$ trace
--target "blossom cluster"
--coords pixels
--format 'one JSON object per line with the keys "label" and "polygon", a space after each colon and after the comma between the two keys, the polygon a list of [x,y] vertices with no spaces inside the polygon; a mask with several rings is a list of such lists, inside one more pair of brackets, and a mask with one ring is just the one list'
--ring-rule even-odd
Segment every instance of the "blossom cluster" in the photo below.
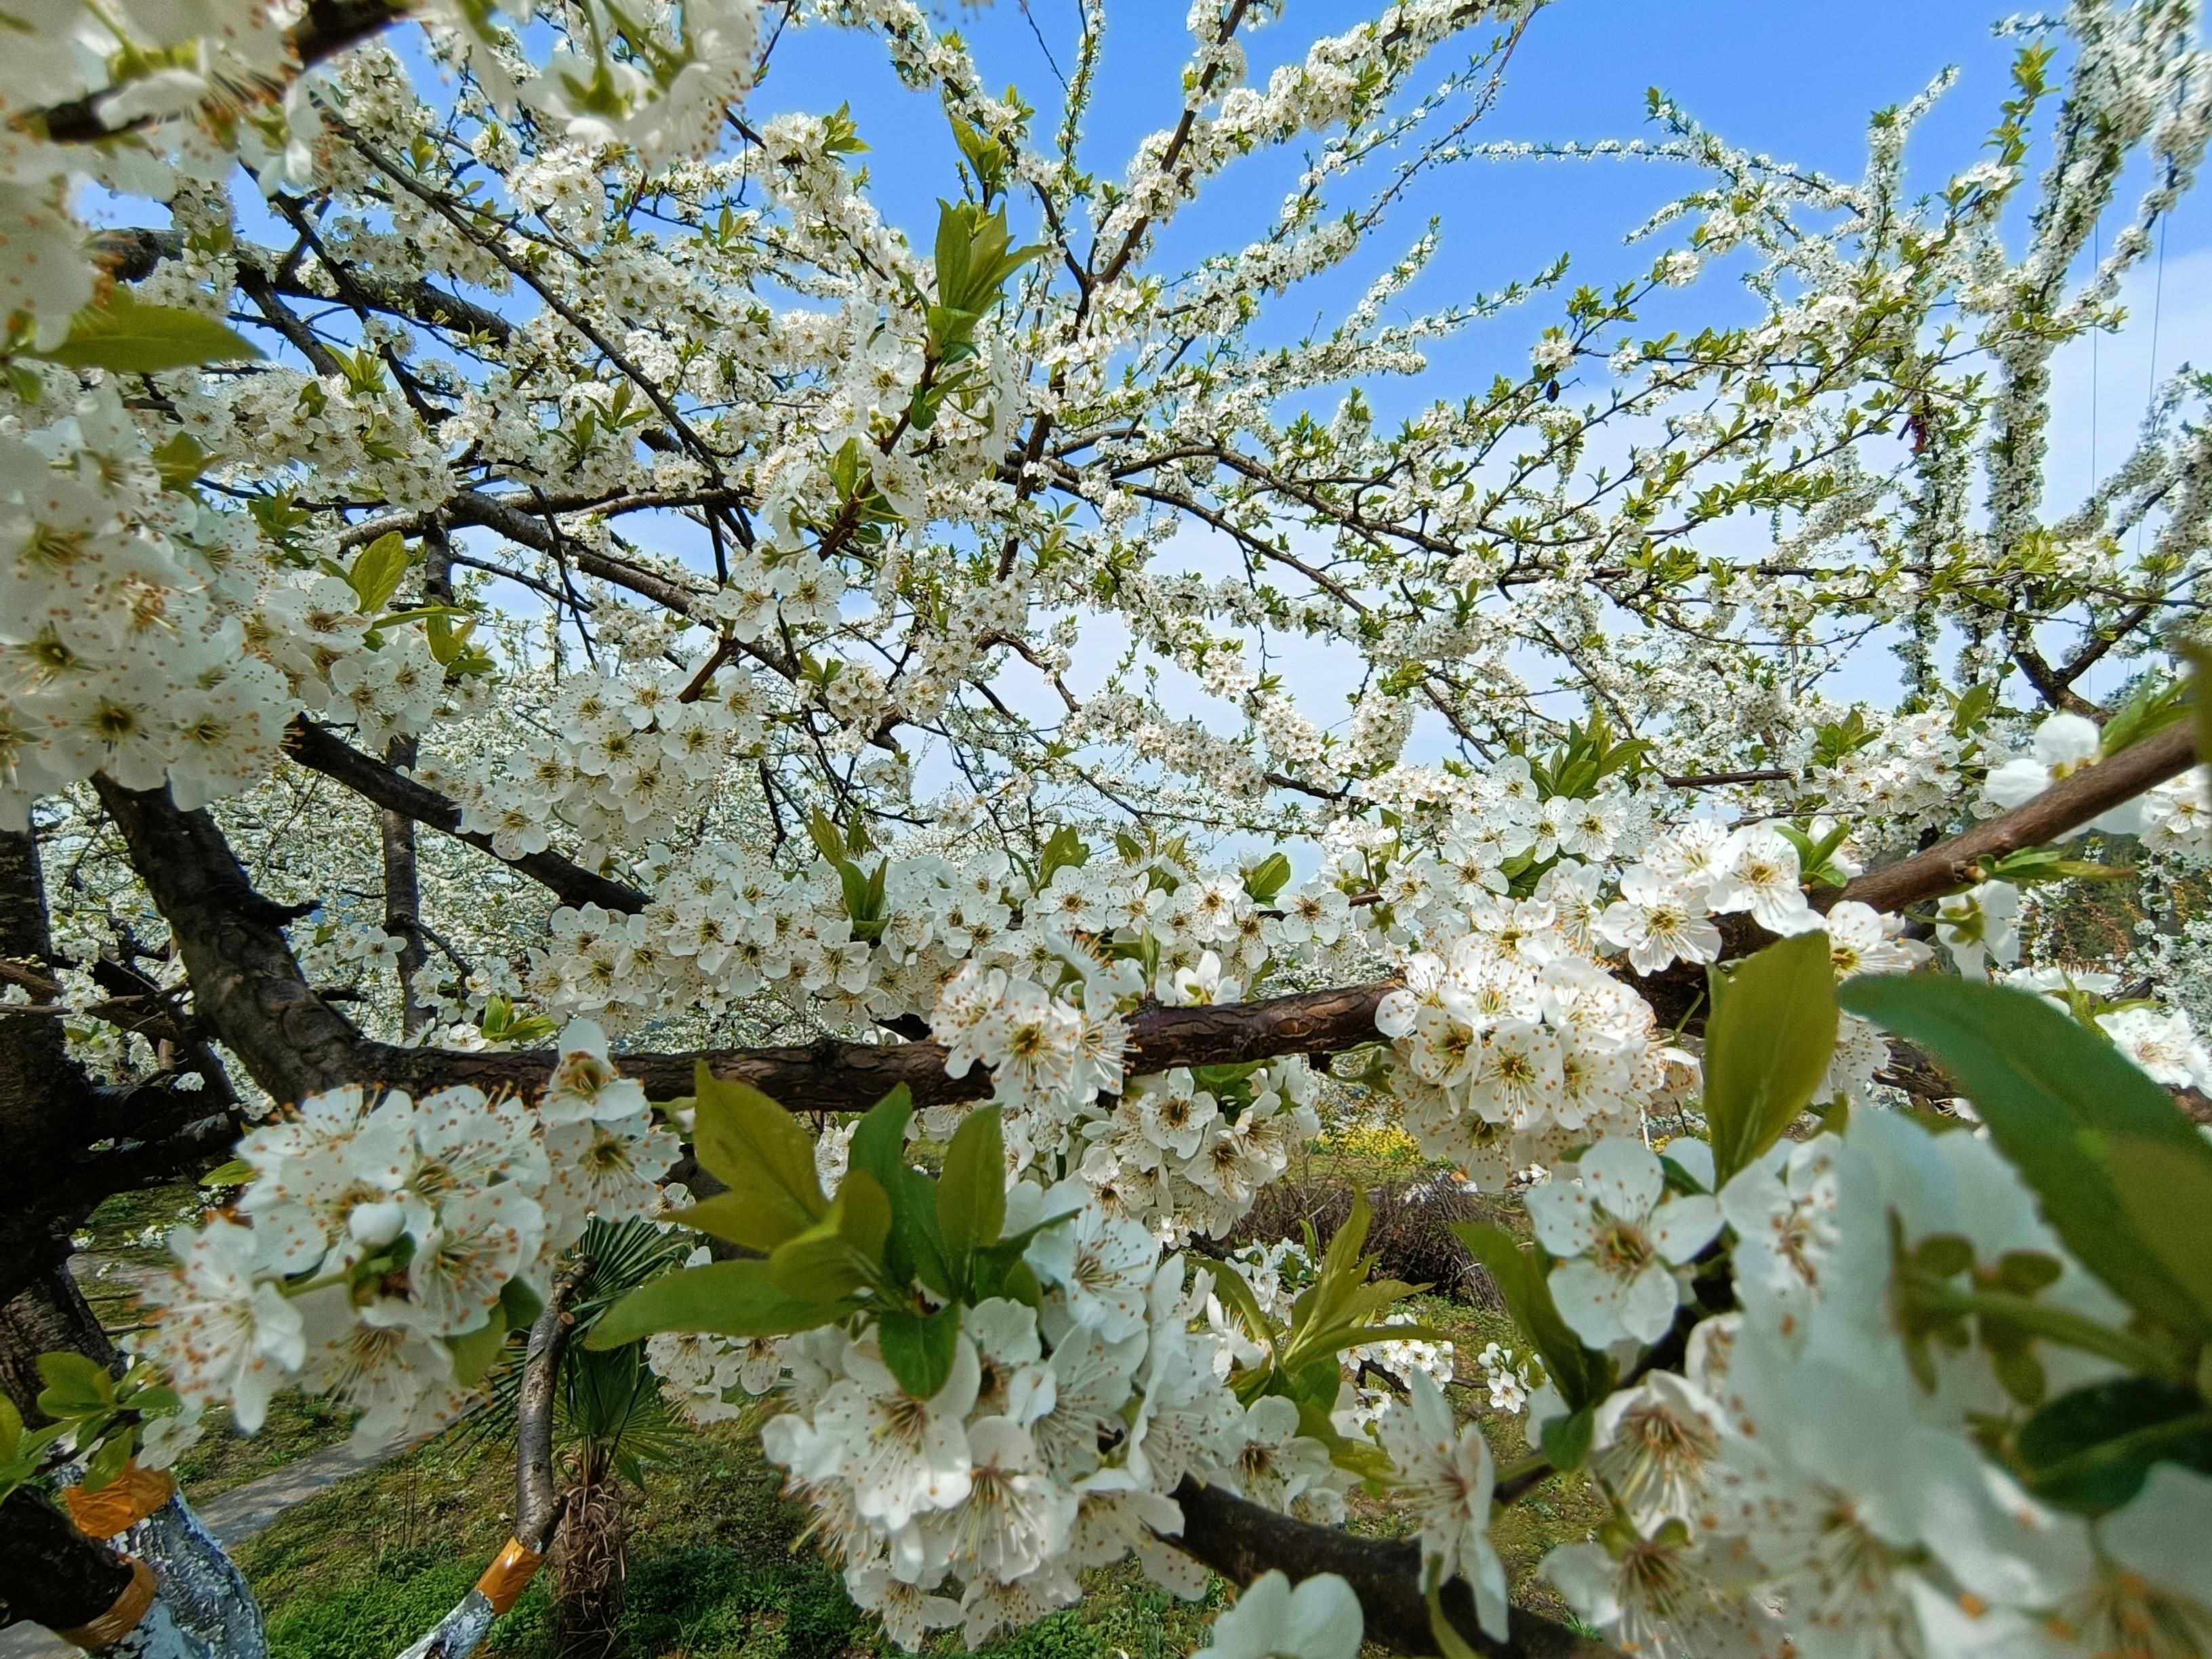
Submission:
{"label": "blossom cluster", "polygon": [[1039,1233],[1025,1255],[1045,1291],[1037,1307],[1000,1297],[963,1308],[950,1376],[927,1400],[908,1395],[884,1363],[877,1329],[830,1327],[787,1340],[779,1414],[763,1429],[763,1446],[814,1514],[816,1538],[842,1565],[848,1590],[902,1647],[919,1649],[931,1629],[960,1626],[970,1647],[1079,1599],[1078,1572],[1134,1556],[1154,1583],[1186,1599],[1204,1594],[1206,1572],[1166,1541],[1182,1529],[1182,1514],[1170,1495],[1187,1475],[1318,1522],[1340,1519],[1344,1483],[1323,1443],[1300,1435],[1297,1407],[1277,1396],[1243,1403],[1229,1385],[1231,1348],[1198,1317],[1209,1299],[1210,1272],[1166,1255],[1144,1227],[1109,1216],[1079,1182],[1048,1190],[1019,1182],[1008,1190],[1008,1229],[1018,1231],[1079,1202],[1072,1219]]}
{"label": "blossom cluster", "polygon": [[475,1378],[457,1367],[456,1340],[501,1332],[518,1285],[540,1298],[550,1290],[556,1263],[594,1216],[613,1220],[653,1211],[680,1149],[677,1136],[655,1123],[641,1090],[607,1064],[605,1035],[580,1021],[564,1031],[554,1075],[534,1108],[464,1085],[421,1097],[349,1087],[307,1097],[295,1110],[246,1134],[238,1153],[252,1172],[234,1219],[217,1217],[170,1237],[179,1267],[147,1291],[154,1318],[139,1345],[190,1402],[228,1405],[242,1430],[255,1431],[276,1389],[295,1382],[360,1413],[355,1433],[370,1444],[419,1436],[447,1422],[467,1403]]}
{"label": "blossom cluster", "polygon": [[[1602,1141],[1531,1197],[1540,1234],[1561,1256],[1551,1276],[1562,1314],[1586,1342],[1644,1341],[1671,1319],[1687,1267],[1723,1227],[1740,1310],[1701,1320],[1685,1361],[1613,1393],[1596,1413],[1589,1468],[1620,1513],[1598,1540],[1554,1549],[1540,1569],[1578,1613],[1625,1648],[1706,1654],[2090,1653],[2128,1629],[2203,1630],[2212,1585],[2187,1546],[2212,1520],[2212,1480],[2175,1463],[2158,1463],[2134,1497],[2093,1522],[2033,1498],[1977,1448],[1973,1425],[2014,1408],[2019,1363],[1998,1345],[1931,1341],[1915,1330],[1891,1285],[1893,1266],[1939,1235],[1983,1263],[2040,1261],[2039,1302],[2087,1321],[2113,1322],[2125,1312],[2039,1218],[2016,1173],[1984,1138],[1931,1134],[1899,1114],[1855,1114],[1845,1133],[1780,1143],[1712,1195],[1660,1197],[1661,1164],[1640,1142]],[[2033,1337],[2025,1351],[2053,1394],[2116,1374],[2112,1360]]]}

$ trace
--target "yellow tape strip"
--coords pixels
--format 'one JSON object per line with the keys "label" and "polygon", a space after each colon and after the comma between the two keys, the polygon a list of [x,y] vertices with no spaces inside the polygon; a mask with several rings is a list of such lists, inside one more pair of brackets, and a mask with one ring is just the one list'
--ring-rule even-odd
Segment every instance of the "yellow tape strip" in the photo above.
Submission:
{"label": "yellow tape strip", "polygon": [[487,1598],[495,1613],[502,1614],[511,1609],[540,1566],[543,1556],[525,1547],[519,1540],[511,1537],[474,1587]]}
{"label": "yellow tape strip", "polygon": [[86,1651],[95,1651],[113,1645],[137,1626],[155,1601],[157,1589],[154,1573],[144,1561],[134,1558],[129,1561],[132,1575],[130,1582],[106,1611],[84,1626],[56,1631],[57,1636]]}
{"label": "yellow tape strip", "polygon": [[88,1536],[102,1540],[113,1538],[161,1508],[176,1491],[174,1478],[167,1471],[142,1469],[133,1462],[114,1480],[96,1492],[88,1492],[80,1486],[65,1486],[61,1494],[77,1528]]}

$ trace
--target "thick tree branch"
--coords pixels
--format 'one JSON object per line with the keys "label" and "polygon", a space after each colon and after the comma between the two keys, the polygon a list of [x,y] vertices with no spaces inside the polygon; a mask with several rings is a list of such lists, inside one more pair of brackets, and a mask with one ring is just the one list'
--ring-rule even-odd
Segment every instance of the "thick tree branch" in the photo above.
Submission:
{"label": "thick tree branch", "polygon": [[258,1083],[280,1102],[359,1080],[360,1033],[311,989],[282,931],[291,913],[256,894],[222,833],[205,811],[182,812],[166,791],[125,790],[101,773],[94,785],[126,842],[131,862],[178,939],[198,1013],[239,1055]]}
{"label": "thick tree branch", "polygon": [[[547,1051],[488,1053],[397,1047],[367,1042],[307,987],[281,933],[279,912],[253,894],[228,847],[205,813],[180,814],[162,794],[135,793],[95,781],[131,847],[132,858],[180,939],[201,1012],[280,1099],[349,1081],[379,1082],[420,1092],[455,1085],[533,1091],[544,1085],[555,1057]],[[982,1098],[992,1085],[979,1069],[957,1080],[945,1075],[945,1050],[933,1042],[865,1043],[824,1038],[810,1045],[622,1054],[619,1063],[657,1099],[688,1094],[700,1061],[715,1075],[750,1082],[795,1111],[863,1109],[902,1083],[921,1103]],[[2027,805],[1911,859],[1861,878],[1828,900],[1854,898],[1888,911],[1944,894],[1971,880],[1975,860],[2053,840],[2185,768],[2191,758],[2189,728],[2179,725],[2062,782]],[[1374,1015],[1390,981],[1242,1003],[1147,1011],[1130,1019],[1127,1068],[1133,1075],[1201,1064],[1241,1063],[1296,1052],[1322,1057],[1379,1041]],[[1633,982],[1668,1025],[1689,1018],[1705,993],[1702,969],[1680,964]],[[1723,919],[1725,954],[1746,955],[1765,938],[1747,916]]]}
{"label": "thick tree branch", "polygon": [[[617,1057],[623,1073],[640,1081],[653,1098],[669,1098],[692,1091],[695,1066],[702,1060],[717,1077],[745,1080],[793,1111],[848,1111],[864,1109],[903,1083],[921,1104],[981,1098],[991,1093],[991,1079],[979,1068],[957,1079],[945,1075],[945,1048],[929,1042],[877,1044],[824,1039],[811,1044],[676,1053],[625,1053]],[[1328,1054],[1380,1040],[1373,1026],[1374,1008],[1389,981],[1218,1006],[1153,1009],[1131,1018],[1127,1068],[1133,1075],[1201,1064],[1234,1064],[1295,1053]],[[556,1057],[549,1051],[480,1053],[364,1045],[365,1075],[416,1091],[457,1084],[534,1091],[544,1085]]]}
{"label": "thick tree branch", "polygon": [[[1318,1573],[1333,1571],[1346,1580],[1360,1601],[1368,1642],[1400,1654],[1431,1655],[1439,1652],[1422,1592],[1419,1548],[1414,1542],[1366,1537],[1294,1520],[1187,1476],[1172,1495],[1185,1516],[1182,1534],[1166,1540],[1224,1577],[1243,1586],[1269,1570],[1279,1570],[1294,1583]],[[1455,1579],[1441,1592],[1441,1604],[1453,1625],[1478,1653],[1500,1659],[1620,1659],[1618,1650],[1546,1617],[1516,1608],[1510,1616],[1509,1641],[1498,1644],[1480,1632],[1467,1584]]]}
{"label": "thick tree branch", "polygon": [[2070,775],[2022,805],[1917,854],[1858,878],[1838,895],[1890,913],[1981,880],[1977,867],[2015,851],[2053,842],[2187,769],[2195,761],[2193,726],[2186,720],[2173,723],[2107,759]]}
{"label": "thick tree branch", "polygon": [[565,903],[578,907],[594,902],[611,911],[629,915],[643,909],[648,901],[639,890],[595,873],[551,851],[507,858],[498,853],[489,835],[461,829],[462,810],[453,800],[352,746],[303,715],[295,720],[286,731],[283,748],[293,761],[332,779],[378,807],[434,829],[495,858],[550,890]]}
{"label": "thick tree branch", "polygon": [[45,1495],[27,1486],[19,1487],[0,1503],[0,1597],[13,1617],[58,1631],[84,1627],[106,1613],[133,1580],[133,1569],[122,1556],[87,1536]]}

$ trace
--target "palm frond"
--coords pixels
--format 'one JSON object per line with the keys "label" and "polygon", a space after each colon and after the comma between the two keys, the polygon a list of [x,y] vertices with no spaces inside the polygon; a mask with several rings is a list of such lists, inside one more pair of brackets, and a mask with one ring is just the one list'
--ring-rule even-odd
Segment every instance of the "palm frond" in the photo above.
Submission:
{"label": "palm frond", "polygon": [[[646,1281],[682,1265],[698,1243],[696,1236],[684,1229],[665,1229],[639,1218],[611,1224],[594,1218],[574,1248],[574,1256],[590,1262],[590,1270],[572,1295],[568,1305],[576,1322],[563,1358],[563,1401],[568,1379],[586,1352],[579,1340],[609,1307]],[[458,1446],[513,1441],[527,1331],[510,1332],[503,1353],[486,1379],[486,1401],[442,1431]],[[636,1345],[616,1352],[633,1357],[659,1406],[657,1388]],[[655,1432],[641,1421],[637,1431],[649,1440],[664,1431],[671,1446],[678,1428],[661,1406],[665,1431]]]}

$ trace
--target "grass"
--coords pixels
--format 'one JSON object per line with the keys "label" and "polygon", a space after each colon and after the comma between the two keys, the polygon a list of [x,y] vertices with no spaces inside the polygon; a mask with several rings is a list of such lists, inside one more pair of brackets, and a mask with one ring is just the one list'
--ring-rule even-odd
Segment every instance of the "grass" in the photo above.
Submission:
{"label": "grass", "polygon": [[[111,1335],[119,1337],[139,1322],[138,1283],[147,1273],[167,1268],[173,1261],[165,1241],[173,1226],[198,1223],[204,1213],[204,1193],[189,1182],[180,1182],[116,1194],[103,1201],[80,1231],[80,1257],[90,1267],[79,1280],[88,1302]],[[177,1474],[188,1493],[207,1498],[276,1471],[297,1459],[345,1439],[351,1419],[324,1401],[289,1389],[272,1399],[263,1430],[251,1437],[238,1434],[224,1410],[209,1412],[204,1437],[177,1465]]]}
{"label": "grass", "polygon": [[80,1231],[81,1248],[143,1265],[167,1264],[171,1259],[166,1245],[167,1234],[179,1224],[197,1224],[205,1212],[205,1199],[200,1189],[190,1182],[177,1182],[113,1194],[101,1202]]}

